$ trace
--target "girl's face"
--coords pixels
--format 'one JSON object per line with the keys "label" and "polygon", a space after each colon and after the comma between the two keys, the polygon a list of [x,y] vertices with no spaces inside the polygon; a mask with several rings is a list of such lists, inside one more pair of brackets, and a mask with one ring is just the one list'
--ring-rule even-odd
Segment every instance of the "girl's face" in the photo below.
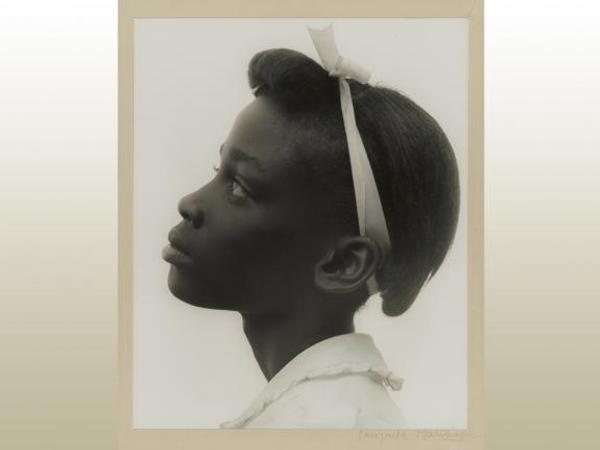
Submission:
{"label": "girl's face", "polygon": [[221,148],[221,163],[214,178],[207,184],[183,197],[178,206],[183,219],[169,234],[171,245],[165,248],[163,258],[171,263],[168,281],[169,290],[178,298],[192,305],[251,313],[284,313],[303,306],[314,288],[314,266],[334,242],[336,232],[326,225],[327,206],[326,193],[316,192],[302,157],[293,147],[298,131],[269,98],[259,97],[241,111]]}

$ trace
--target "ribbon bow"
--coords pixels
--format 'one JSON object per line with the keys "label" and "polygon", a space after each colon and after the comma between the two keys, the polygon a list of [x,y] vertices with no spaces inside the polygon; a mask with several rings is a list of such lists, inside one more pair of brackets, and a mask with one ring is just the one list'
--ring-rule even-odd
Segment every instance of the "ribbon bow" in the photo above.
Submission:
{"label": "ribbon bow", "polygon": [[[374,177],[366,151],[357,127],[350,88],[345,78],[352,78],[363,83],[367,83],[371,77],[370,72],[354,62],[340,55],[335,40],[332,23],[322,29],[316,29],[307,27],[322,64],[329,74],[339,79],[340,100],[353,178],[360,234],[371,238],[378,244],[385,255],[391,251],[391,243],[382,205]],[[370,296],[379,291],[375,278],[373,275],[367,282]]]}
{"label": "ribbon bow", "polygon": [[356,63],[340,55],[336,44],[333,29],[333,25],[331,24],[321,30],[312,28],[308,28],[310,34],[323,66],[327,70],[331,76],[350,78],[354,79],[362,83],[366,83],[370,80],[371,76],[370,72]]}

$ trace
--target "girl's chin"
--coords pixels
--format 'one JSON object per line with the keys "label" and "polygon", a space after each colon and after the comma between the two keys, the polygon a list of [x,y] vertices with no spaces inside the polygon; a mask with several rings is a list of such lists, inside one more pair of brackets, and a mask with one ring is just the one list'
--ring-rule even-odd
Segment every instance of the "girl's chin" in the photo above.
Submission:
{"label": "girl's chin", "polygon": [[225,301],[213,295],[204,287],[198,284],[197,277],[192,277],[172,266],[169,272],[168,279],[168,288],[172,295],[183,302],[193,306],[201,307],[211,309],[238,311],[238,308],[234,305],[230,305]]}

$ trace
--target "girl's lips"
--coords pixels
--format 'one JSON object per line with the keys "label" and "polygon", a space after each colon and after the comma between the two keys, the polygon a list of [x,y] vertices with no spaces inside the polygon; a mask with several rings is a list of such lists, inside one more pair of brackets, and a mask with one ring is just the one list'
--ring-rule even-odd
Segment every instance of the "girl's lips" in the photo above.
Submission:
{"label": "girl's lips", "polygon": [[162,258],[166,261],[172,264],[177,265],[189,265],[193,263],[193,260],[187,255],[181,251],[171,245],[166,245],[162,251]]}

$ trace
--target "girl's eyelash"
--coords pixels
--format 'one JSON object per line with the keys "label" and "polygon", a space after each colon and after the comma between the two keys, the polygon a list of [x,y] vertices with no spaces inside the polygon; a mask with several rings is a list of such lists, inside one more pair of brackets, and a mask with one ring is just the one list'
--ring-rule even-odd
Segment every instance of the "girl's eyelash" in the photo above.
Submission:
{"label": "girl's eyelash", "polygon": [[245,196],[249,196],[249,194],[245,187],[241,184],[235,179],[233,179],[231,183],[229,188],[231,193],[232,192],[234,191],[234,185],[237,185],[243,192]]}
{"label": "girl's eyelash", "polygon": [[[239,182],[236,178],[233,178],[230,182],[230,187],[229,185],[230,193],[233,189],[233,184],[235,183],[241,189],[242,189],[246,196],[250,197],[250,195],[249,191],[245,188],[243,184]],[[220,167],[217,167],[219,166],[213,164],[213,171],[217,173],[220,171]]]}

